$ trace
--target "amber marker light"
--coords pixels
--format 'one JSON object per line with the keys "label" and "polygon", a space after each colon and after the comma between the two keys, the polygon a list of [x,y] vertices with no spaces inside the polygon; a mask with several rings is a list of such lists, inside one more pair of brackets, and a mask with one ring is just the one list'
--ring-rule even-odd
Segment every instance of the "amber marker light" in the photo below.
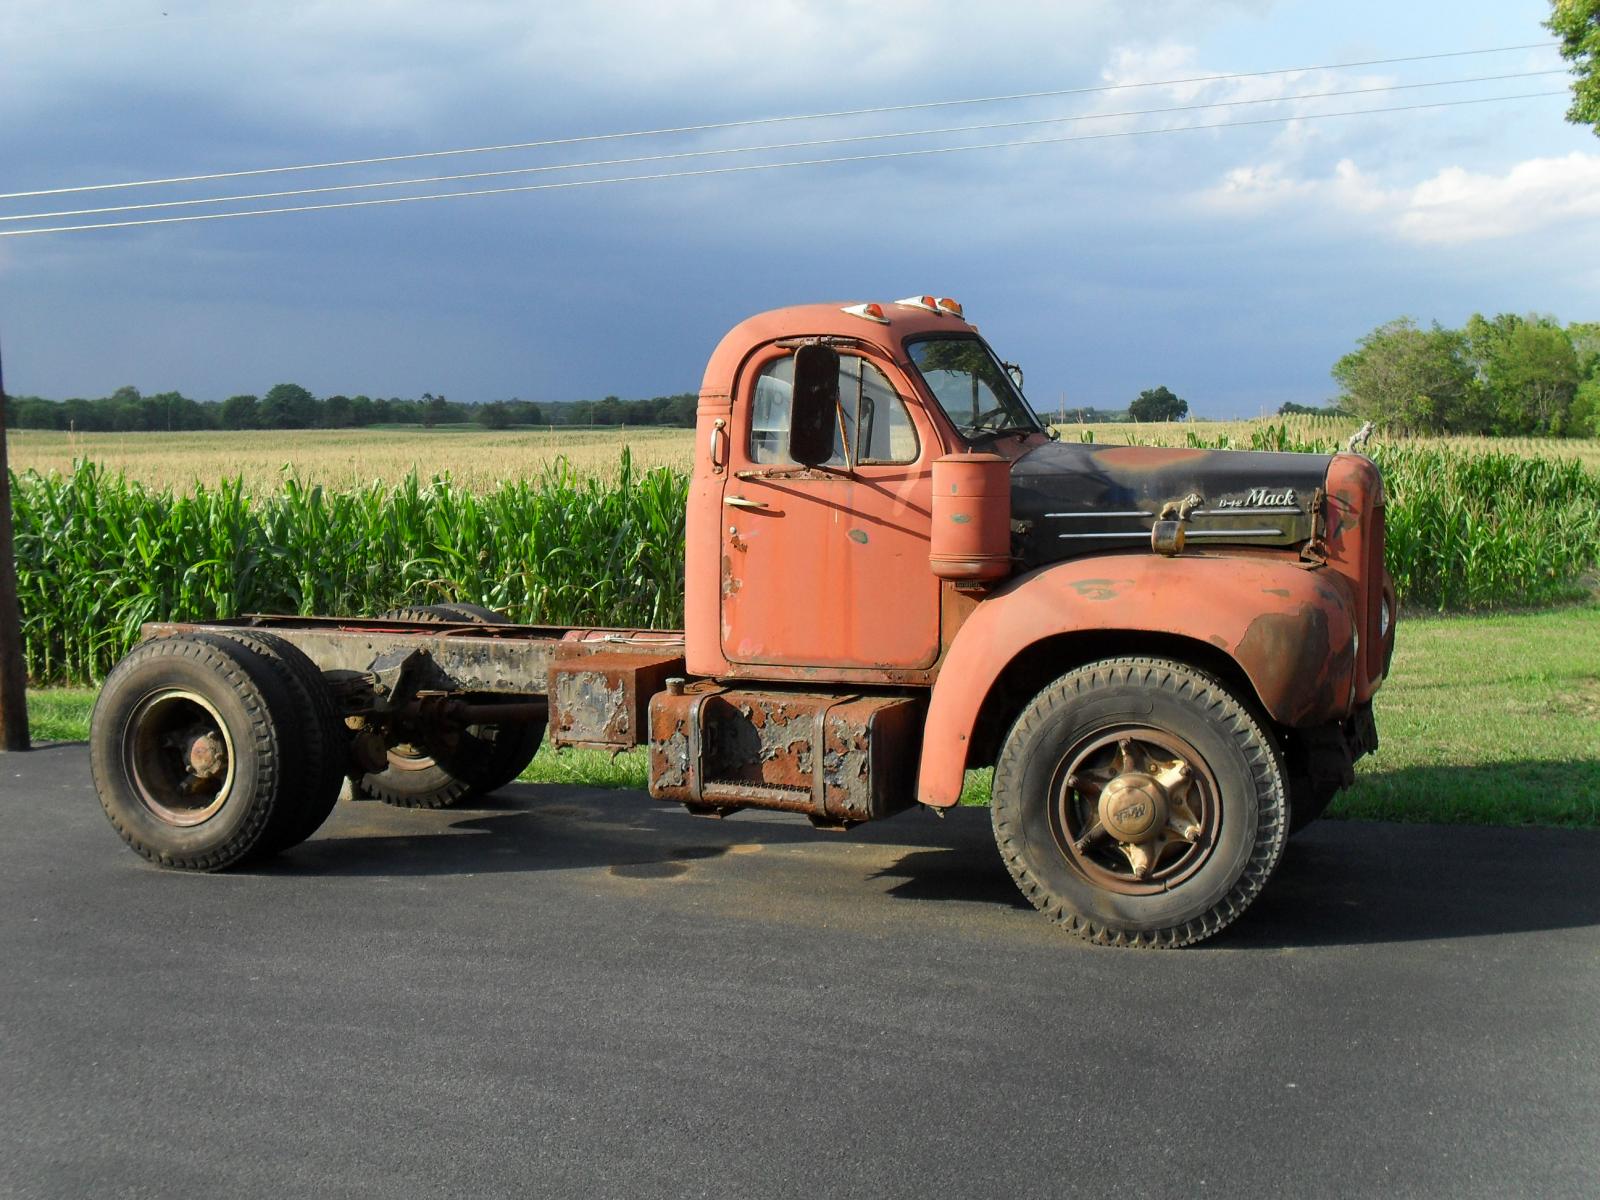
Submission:
{"label": "amber marker light", "polygon": [[845,307],[841,310],[847,314],[882,323],[887,324],[888,320],[881,305],[877,303],[864,303]]}

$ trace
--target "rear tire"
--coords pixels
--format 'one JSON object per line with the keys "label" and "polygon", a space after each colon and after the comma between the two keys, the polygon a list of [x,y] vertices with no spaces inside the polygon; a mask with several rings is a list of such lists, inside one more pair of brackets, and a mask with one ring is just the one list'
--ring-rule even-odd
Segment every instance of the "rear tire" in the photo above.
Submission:
{"label": "rear tire", "polygon": [[1188,945],[1212,936],[1239,916],[1269,878],[1282,853],[1288,817],[1282,757],[1276,744],[1249,711],[1220,681],[1180,662],[1151,658],[1117,658],[1087,665],[1063,676],[1034,698],[1012,726],[996,766],[991,809],[997,844],[1014,881],[1035,906],[1075,934],[1097,944],[1161,948]]}
{"label": "rear tire", "polygon": [[285,638],[261,630],[225,628],[207,631],[211,635],[223,637],[246,647],[279,666],[301,716],[298,732],[303,740],[302,777],[295,796],[296,810],[276,831],[268,852],[280,851],[302,843],[319,829],[337,804],[349,758],[349,735],[322,673],[305,654]]}
{"label": "rear tire", "polygon": [[280,833],[296,813],[304,747],[298,746],[299,716],[281,668],[246,647],[222,638],[192,635],[151,640],[136,647],[108,674],[91,718],[90,745],[92,774],[105,813],[124,841],[147,859],[171,868],[215,872],[273,851]]}
{"label": "rear tire", "polygon": [[[542,741],[544,722],[511,724],[470,726],[461,731],[453,746],[403,746],[390,749],[388,769],[364,776],[359,782],[361,793],[393,806],[417,808],[446,808],[495,791],[516,779],[531,762]],[[454,603],[409,607],[384,613],[380,619],[450,624],[507,624],[505,616],[477,605]]]}

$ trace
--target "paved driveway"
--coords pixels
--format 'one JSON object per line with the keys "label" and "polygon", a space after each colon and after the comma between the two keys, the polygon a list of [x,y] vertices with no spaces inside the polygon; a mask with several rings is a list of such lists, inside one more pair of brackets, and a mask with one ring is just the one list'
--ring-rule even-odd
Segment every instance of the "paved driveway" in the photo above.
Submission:
{"label": "paved driveway", "polygon": [[1196,950],[1160,953],[1101,951],[1060,935],[1021,904],[995,855],[984,812],[912,813],[844,837],[765,813],[702,821],[634,794],[519,785],[484,809],[421,814],[346,803],[318,837],[265,870],[207,878],[155,871],[123,847],[100,814],[81,745],[0,758],[0,1195],[767,1196],[1600,1195],[1600,835],[1325,822],[1298,838],[1271,888],[1231,933]]}

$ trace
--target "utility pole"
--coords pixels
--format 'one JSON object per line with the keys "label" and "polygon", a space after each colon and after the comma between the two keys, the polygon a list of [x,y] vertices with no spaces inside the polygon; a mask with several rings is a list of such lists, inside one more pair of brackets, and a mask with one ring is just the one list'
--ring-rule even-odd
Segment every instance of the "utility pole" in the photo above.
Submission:
{"label": "utility pole", "polygon": [[27,751],[31,744],[26,702],[26,669],[16,588],[10,479],[8,465],[6,431],[6,403],[3,379],[3,359],[0,359],[0,751]]}

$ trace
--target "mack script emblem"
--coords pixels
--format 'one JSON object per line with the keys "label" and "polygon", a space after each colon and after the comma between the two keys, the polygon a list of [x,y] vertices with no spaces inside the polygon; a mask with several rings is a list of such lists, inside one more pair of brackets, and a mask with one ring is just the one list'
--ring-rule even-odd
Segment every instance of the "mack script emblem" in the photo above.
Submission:
{"label": "mack script emblem", "polygon": [[1265,488],[1255,488],[1243,497],[1236,496],[1219,498],[1215,505],[1217,509],[1236,508],[1277,507],[1298,507],[1295,491],[1291,488],[1276,490]]}

